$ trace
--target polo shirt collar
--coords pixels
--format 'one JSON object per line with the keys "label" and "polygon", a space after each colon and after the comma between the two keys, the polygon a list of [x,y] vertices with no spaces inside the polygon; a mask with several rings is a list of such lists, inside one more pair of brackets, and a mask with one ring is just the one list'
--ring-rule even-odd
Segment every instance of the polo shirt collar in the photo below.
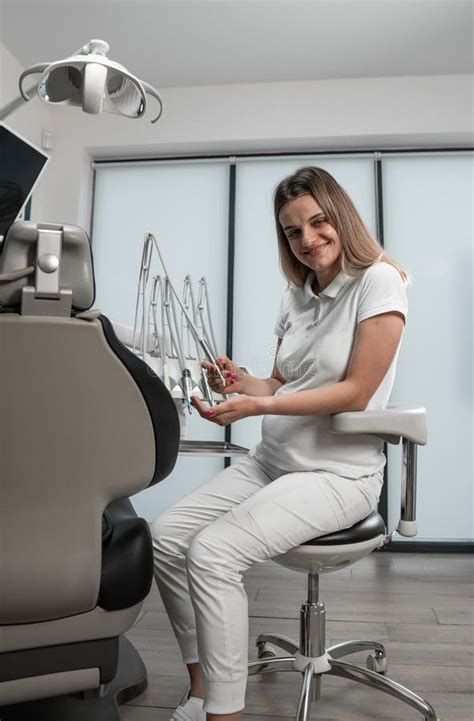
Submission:
{"label": "polo shirt collar", "polygon": [[[351,278],[347,275],[340,271],[330,284],[318,295],[333,298],[335,298],[342,288]],[[312,270],[307,276],[304,287],[304,294],[306,301],[316,297],[312,289],[312,285],[315,275]]]}

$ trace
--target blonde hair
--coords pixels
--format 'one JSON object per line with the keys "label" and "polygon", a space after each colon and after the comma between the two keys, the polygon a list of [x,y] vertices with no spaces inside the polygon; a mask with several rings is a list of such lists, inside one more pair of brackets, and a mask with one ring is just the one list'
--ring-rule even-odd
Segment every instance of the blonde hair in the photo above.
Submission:
{"label": "blonde hair", "polygon": [[286,203],[302,195],[310,194],[321,208],[331,226],[336,230],[341,243],[341,270],[347,275],[356,277],[373,264],[383,261],[392,265],[397,269],[406,285],[411,281],[407,271],[388,255],[368,230],[348,194],[330,174],[321,168],[309,166],[301,168],[278,184],[274,194],[274,210],[279,251],[280,263],[284,274],[290,283],[300,287],[304,285],[307,277],[311,270],[297,259],[291,250],[288,240],[279,220],[280,211]]}

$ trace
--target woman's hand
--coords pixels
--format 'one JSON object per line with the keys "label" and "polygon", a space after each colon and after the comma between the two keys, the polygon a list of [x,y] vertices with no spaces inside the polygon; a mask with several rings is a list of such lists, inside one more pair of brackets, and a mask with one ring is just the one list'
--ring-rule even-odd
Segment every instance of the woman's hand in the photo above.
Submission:
{"label": "woman's hand", "polygon": [[213,408],[209,408],[200,398],[193,396],[191,398],[193,404],[203,418],[209,420],[222,426],[228,425],[240,419],[252,416],[263,414],[263,399],[258,397],[252,396],[241,395],[232,398],[221,403]]}
{"label": "woman's hand", "polygon": [[208,370],[208,378],[210,387],[213,392],[224,394],[231,393],[243,393],[244,389],[243,384],[246,374],[238,368],[238,366],[226,356],[219,356],[216,360],[218,366],[225,380],[225,385],[219,375],[215,366],[208,361],[204,361],[201,366]]}

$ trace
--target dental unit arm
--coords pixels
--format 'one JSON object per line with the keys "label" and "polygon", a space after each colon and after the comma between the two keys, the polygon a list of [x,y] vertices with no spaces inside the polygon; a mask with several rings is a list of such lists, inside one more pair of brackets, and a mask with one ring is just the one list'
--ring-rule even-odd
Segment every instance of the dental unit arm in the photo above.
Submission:
{"label": "dental unit arm", "polygon": [[[220,394],[214,394],[210,387],[206,369],[202,367],[202,361],[207,360],[217,368],[217,373],[225,385],[225,380],[216,360],[217,353],[214,331],[212,323],[207,283],[204,277],[199,280],[198,301],[196,305],[191,277],[187,274],[184,283],[182,300],[179,296],[167,272],[156,238],[150,233],[146,233],[142,253],[133,328],[123,324],[113,322],[114,329],[119,339],[141,357],[163,381],[174,399],[180,417],[182,438],[186,436],[186,415],[191,413],[191,396],[196,395],[212,406],[229,396]],[[157,253],[165,275],[150,276],[154,249]],[[178,319],[176,302],[181,311]]]}

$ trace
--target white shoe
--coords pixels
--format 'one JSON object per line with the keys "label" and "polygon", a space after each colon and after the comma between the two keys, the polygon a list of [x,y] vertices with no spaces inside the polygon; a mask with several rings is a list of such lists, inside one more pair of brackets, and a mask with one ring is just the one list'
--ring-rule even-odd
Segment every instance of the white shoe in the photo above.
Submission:
{"label": "white shoe", "polygon": [[206,721],[206,714],[203,710],[203,699],[195,697],[190,697],[185,704],[177,707],[170,720],[171,721]]}

